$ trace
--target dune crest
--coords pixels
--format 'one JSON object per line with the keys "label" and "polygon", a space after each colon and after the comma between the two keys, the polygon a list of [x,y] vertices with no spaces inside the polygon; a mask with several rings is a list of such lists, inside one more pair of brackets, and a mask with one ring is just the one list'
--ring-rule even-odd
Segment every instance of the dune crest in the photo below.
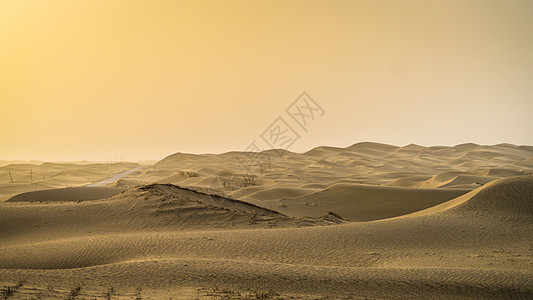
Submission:
{"label": "dune crest", "polygon": [[484,186],[451,200],[435,206],[409,214],[402,216],[403,217],[421,216],[430,214],[439,213],[451,210],[449,213],[453,213],[473,211],[477,213],[483,212],[483,214],[497,214],[514,218],[524,217],[524,221],[532,220],[533,216],[533,176],[518,176],[516,177],[504,178],[493,181]]}
{"label": "dune crest", "polygon": [[[333,186],[338,183],[385,185],[405,187],[474,189],[496,179],[512,176],[533,174],[533,152],[530,147],[505,144],[489,146],[473,144],[463,144],[452,147],[442,146],[426,147],[412,144],[401,147],[371,142],[360,142],[345,148],[321,146],[300,154],[287,151],[279,152],[272,150],[254,154],[236,151],[220,154],[205,154],[199,155],[179,153],[168,156],[141,174],[143,179],[152,182],[178,184],[182,186],[196,187],[216,190],[224,194],[256,200],[278,200],[293,197],[295,193],[305,194],[316,192],[307,188],[311,185]],[[251,184],[254,188],[255,198],[247,191]],[[139,176],[132,176],[129,183],[139,182]],[[254,182],[248,183],[243,179],[248,176],[254,177]],[[287,188],[285,194],[277,189],[281,187]]]}

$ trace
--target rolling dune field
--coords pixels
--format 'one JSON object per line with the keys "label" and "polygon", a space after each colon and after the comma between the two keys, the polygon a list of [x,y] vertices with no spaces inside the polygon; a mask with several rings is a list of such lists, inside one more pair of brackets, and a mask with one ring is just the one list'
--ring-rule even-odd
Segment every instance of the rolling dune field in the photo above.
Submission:
{"label": "rolling dune field", "polygon": [[[78,183],[78,187],[65,188],[59,183],[41,190],[13,189],[3,176],[0,190],[6,198],[0,205],[0,281],[4,298],[13,299],[363,299],[533,299],[533,147],[504,144],[491,146],[466,144],[450,147],[395,146],[373,143],[359,143],[345,148],[319,147],[304,153],[266,151],[261,154],[238,152],[197,155],[177,153],[128,175],[105,187],[86,187],[111,173],[83,179],[94,167],[90,165],[61,166],[41,164],[34,169],[57,174],[53,180]],[[134,164],[116,166],[115,173],[138,167]],[[7,165],[0,168],[27,169],[28,165]]]}

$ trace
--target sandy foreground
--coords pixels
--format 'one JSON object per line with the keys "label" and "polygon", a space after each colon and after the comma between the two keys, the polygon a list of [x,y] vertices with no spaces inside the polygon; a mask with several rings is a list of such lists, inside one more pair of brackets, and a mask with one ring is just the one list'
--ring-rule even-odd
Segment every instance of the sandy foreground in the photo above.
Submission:
{"label": "sandy foreground", "polygon": [[[91,184],[139,166],[131,163],[104,164],[4,163],[0,170],[0,295],[10,299],[329,299],[533,299],[533,147],[505,144],[490,146],[467,144],[450,147],[395,146],[373,143],[359,143],[346,148],[319,147],[305,153],[271,150],[258,154],[238,152],[197,155],[179,153],[171,155],[153,165],[143,167],[106,187],[87,187]],[[15,176],[12,184],[8,172]]]}

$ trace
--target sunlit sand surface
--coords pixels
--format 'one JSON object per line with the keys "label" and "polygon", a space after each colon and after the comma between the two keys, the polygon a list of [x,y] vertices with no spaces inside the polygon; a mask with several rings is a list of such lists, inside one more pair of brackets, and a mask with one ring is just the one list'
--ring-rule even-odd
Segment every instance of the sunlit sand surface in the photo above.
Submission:
{"label": "sunlit sand surface", "polygon": [[[0,168],[0,279],[4,295],[12,299],[42,298],[113,299],[334,299],[458,299],[533,298],[533,147],[504,144],[492,146],[466,144],[450,147],[395,146],[373,143],[359,143],[346,148],[319,147],[304,153],[265,151],[268,155],[254,161],[249,174],[250,153],[233,152],[216,155],[173,154],[151,166],[142,167],[132,163],[104,164],[6,164]],[[136,169],[107,186],[89,187],[93,183]]]}

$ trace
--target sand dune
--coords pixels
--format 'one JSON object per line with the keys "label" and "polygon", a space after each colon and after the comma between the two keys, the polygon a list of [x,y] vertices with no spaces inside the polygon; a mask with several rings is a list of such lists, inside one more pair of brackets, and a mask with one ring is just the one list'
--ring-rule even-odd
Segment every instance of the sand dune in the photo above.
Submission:
{"label": "sand dune", "polygon": [[459,197],[441,204],[403,216],[406,217],[419,216],[443,212],[454,214],[458,212],[462,213],[474,210],[479,217],[480,212],[484,215],[490,215],[494,216],[499,215],[507,217],[523,217],[526,225],[533,221],[533,176],[521,176],[519,177],[514,177],[497,180],[488,184],[484,188],[479,188]]}
{"label": "sand dune", "polygon": [[108,187],[76,187],[72,188],[50,189],[23,193],[13,196],[5,202],[37,202],[60,201],[78,201],[89,200],[104,199],[122,192],[124,189]]}
{"label": "sand dune", "polygon": [[259,201],[266,201],[280,199],[286,197],[293,197],[305,195],[308,195],[316,191],[318,189],[301,188],[280,187],[276,188],[272,188],[264,190],[260,190],[250,194],[244,198],[253,202],[254,200]]}
{"label": "sand dune", "polygon": [[[236,190],[242,189],[240,194],[249,196],[242,178],[250,174],[256,177],[255,186],[260,188],[253,191],[260,195],[259,190],[264,190],[267,197],[272,194],[267,191],[281,187],[288,188],[286,194],[276,193],[277,200],[292,197],[290,188],[305,188],[312,183],[327,187],[339,183],[347,182],[405,187],[474,189],[493,180],[504,177],[533,174],[533,150],[528,146],[518,146],[507,144],[484,146],[470,143],[451,147],[438,146],[428,147],[409,145],[402,147],[377,143],[363,142],[344,148],[321,146],[301,154],[284,151],[282,156],[273,150],[263,152],[264,156],[258,156],[251,160],[249,153],[235,151],[217,155],[213,154],[196,155],[180,153],[171,155],[144,171],[142,175],[144,181],[179,184],[184,186],[210,188],[231,195],[237,195]],[[228,182],[231,186],[220,187],[215,184],[207,184],[199,178],[189,178],[188,174],[209,178],[210,182]]]}
{"label": "sand dune", "polygon": [[[273,208],[285,214],[300,217],[310,216],[315,217],[320,217],[331,211],[350,221],[368,221],[389,218],[406,214],[428,208],[452,199],[470,191],[461,189],[430,189],[387,187],[368,185],[336,184],[318,192],[304,196],[282,199],[283,207],[273,206]],[[266,202],[251,202],[260,204],[266,207],[272,207]]]}
{"label": "sand dune", "polygon": [[[118,298],[229,299],[269,298],[321,299],[380,299],[458,299],[533,298],[533,150],[530,146],[465,144],[452,147],[395,146],[373,143],[358,143],[346,148],[318,147],[302,154],[285,151],[283,156],[267,150],[268,160],[254,161],[252,166],[241,163],[250,159],[250,153],[239,152],[199,155],[178,153],[121,180],[99,192],[121,191],[111,197],[78,202],[86,188],[71,188],[23,194],[13,198],[22,202],[0,202],[0,285],[13,287],[13,298],[67,298],[74,291],[79,299],[106,298],[108,294]],[[43,164],[42,170],[54,175],[60,188],[60,181],[83,183],[94,173],[91,166]],[[17,185],[4,182],[0,189],[6,195],[17,192]],[[62,201],[39,202],[47,193]],[[25,165],[12,169],[21,172],[30,166]]]}
{"label": "sand dune", "polygon": [[134,168],[139,165],[132,163],[128,163],[124,162],[111,164],[101,163],[91,163],[85,162],[81,164],[69,163],[56,163],[47,162],[36,164],[10,164],[0,167],[0,201],[4,201],[20,193],[46,189],[72,187],[82,187],[109,177],[117,173],[123,172]]}
{"label": "sand dune", "polygon": [[[2,245],[0,258],[1,274],[3,278],[25,277],[27,281],[36,284],[59,277],[55,284],[59,286],[69,285],[66,279],[83,281],[85,290],[93,291],[103,283],[114,286],[121,286],[124,292],[133,292],[137,286],[148,285],[168,289],[178,289],[182,286],[213,285],[222,286],[239,291],[255,283],[263,290],[273,289],[286,295],[310,294],[315,295],[335,295],[347,297],[440,298],[533,297],[532,265],[530,242],[533,223],[533,176],[498,180],[461,197],[461,201],[445,207],[446,203],[434,211],[378,221],[302,228],[217,230],[189,231],[148,228],[119,233],[111,233],[109,222],[104,230],[96,234],[80,233],[60,239],[43,240],[40,232],[26,231],[27,241],[17,241],[19,224],[14,224],[10,233],[3,232],[2,240],[13,241]],[[145,187],[155,195],[163,196],[167,188],[180,195],[187,195],[188,191],[166,186]],[[126,229],[127,225],[116,222],[115,228]],[[4,214],[9,207],[1,206]],[[189,207],[191,201],[185,203],[184,209]],[[105,274],[118,274],[111,277]]]}

